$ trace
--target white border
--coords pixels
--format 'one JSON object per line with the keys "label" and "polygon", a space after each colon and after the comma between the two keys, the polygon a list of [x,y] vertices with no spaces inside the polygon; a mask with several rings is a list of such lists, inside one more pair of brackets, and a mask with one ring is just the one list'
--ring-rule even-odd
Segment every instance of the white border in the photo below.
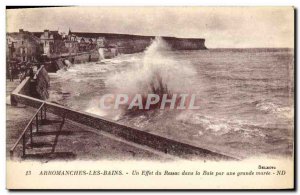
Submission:
{"label": "white border", "polygon": [[[1,10],[0,15],[0,52],[2,57],[0,58],[1,72],[0,82],[1,82],[0,89],[0,95],[2,102],[0,105],[1,132],[0,139],[0,143],[2,143],[1,151],[0,156],[1,161],[0,190],[1,194],[6,194],[10,193],[5,189],[6,171],[5,163],[6,157],[5,153],[6,151],[6,127],[5,123],[6,119],[5,103],[6,99],[5,68],[5,6],[9,5],[11,6],[16,5],[29,6],[36,5],[34,6],[51,5],[67,5],[96,6],[294,6],[299,9],[299,1],[293,0],[261,0],[257,1],[251,0],[246,0],[242,1],[238,0],[222,0],[224,1],[216,0],[203,0],[199,1],[193,0],[181,0],[171,1],[151,0],[146,1],[134,0],[128,1],[130,0],[103,0],[105,1],[93,0],[88,1],[86,0],[33,0],[28,1],[20,0],[0,0],[0,6]],[[297,90],[299,93],[299,84],[297,81]],[[297,140],[299,145],[299,132],[298,132]],[[299,77],[299,68],[297,68],[297,74]],[[295,55],[299,56],[299,49]],[[64,192],[54,192],[57,194],[61,194]],[[38,192],[37,194],[45,193],[43,192]],[[299,94],[297,100],[299,103]],[[299,156],[299,150],[298,150],[297,156]],[[263,192],[259,192],[258,194],[263,194]],[[79,192],[81,194],[86,193],[84,192]],[[296,118],[299,119],[299,114]],[[160,191],[158,194],[162,194]],[[106,192],[100,192],[103,193],[108,193]],[[112,194],[111,192],[108,194]]]}
{"label": "white border", "polygon": [[134,0],[128,1],[130,0],[122,0],[124,1],[118,0],[91,0],[87,1],[79,0],[74,0],[70,1],[64,0],[45,0],[41,1],[37,0],[26,1],[22,0],[5,0],[7,5],[56,5],[54,6],[61,5],[72,5],[95,6],[271,6],[282,6],[293,5],[297,4],[297,0],[284,0],[286,1],[278,0],[277,1],[271,0],[262,0],[258,1],[250,0],[246,0],[242,1],[238,0],[222,0],[224,1],[216,0],[203,0],[199,1],[193,0],[184,0],[168,1],[154,0],[148,1]]}

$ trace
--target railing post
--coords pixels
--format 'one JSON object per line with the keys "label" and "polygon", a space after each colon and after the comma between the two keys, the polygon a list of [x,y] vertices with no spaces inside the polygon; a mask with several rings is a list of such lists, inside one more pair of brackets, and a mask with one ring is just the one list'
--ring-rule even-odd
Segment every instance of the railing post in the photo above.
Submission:
{"label": "railing post", "polygon": [[43,108],[42,107],[40,111],[41,119],[41,123],[43,119]]}
{"label": "railing post", "polygon": [[[31,145],[32,147],[33,141],[33,133],[34,117],[36,120],[36,124],[35,122],[36,128],[36,132],[40,131],[39,130],[39,112],[41,112],[41,119],[43,119],[43,115],[44,115],[43,111],[43,107],[45,104],[43,103],[39,108],[38,110],[32,118],[31,118],[29,123],[27,124],[22,133],[18,139],[18,140],[11,149],[10,152],[11,159],[13,157],[14,151],[17,146],[21,141],[22,139],[22,152],[24,157],[26,154],[26,132],[29,130],[30,130],[29,135],[31,137],[27,138],[31,140],[29,142]],[[29,127],[30,129],[28,129]]]}
{"label": "railing post", "polygon": [[46,103],[44,106],[44,118],[46,121],[46,109],[47,111],[46,107]]}
{"label": "railing post", "polygon": [[10,150],[10,159],[13,160],[13,152],[14,154],[13,150]]}
{"label": "railing post", "polygon": [[25,133],[23,136],[23,156],[27,155],[26,154],[25,149],[26,151],[26,146]]}
{"label": "railing post", "polygon": [[36,116],[36,132],[38,132],[38,113]]}
{"label": "railing post", "polygon": [[33,129],[32,126],[32,122],[30,125],[30,139],[31,145],[32,147],[33,140],[32,133]]}

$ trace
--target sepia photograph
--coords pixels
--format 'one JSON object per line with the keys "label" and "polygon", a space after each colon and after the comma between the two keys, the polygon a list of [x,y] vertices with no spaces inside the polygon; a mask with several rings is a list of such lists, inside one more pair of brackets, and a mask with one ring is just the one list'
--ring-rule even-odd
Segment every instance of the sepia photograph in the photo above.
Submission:
{"label": "sepia photograph", "polygon": [[[7,189],[65,189],[74,188],[87,189],[286,189],[294,189],[294,121],[295,98],[294,45],[294,7],[105,7],[94,7],[73,6],[67,7],[6,7],[6,139]],[[108,178],[107,182],[130,179],[130,183],[139,179],[144,175],[148,181],[142,184],[136,181],[136,186],[124,183],[113,186],[96,182]],[[61,182],[70,176],[81,179]],[[229,183],[230,177],[238,183]],[[86,184],[88,177],[93,184]],[[20,170],[16,175],[13,170]],[[170,177],[170,183],[165,181]]]}

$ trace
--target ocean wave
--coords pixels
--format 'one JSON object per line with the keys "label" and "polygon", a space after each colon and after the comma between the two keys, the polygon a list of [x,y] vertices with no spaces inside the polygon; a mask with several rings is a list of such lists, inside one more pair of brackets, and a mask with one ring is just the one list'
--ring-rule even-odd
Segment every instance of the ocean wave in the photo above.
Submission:
{"label": "ocean wave", "polygon": [[199,130],[199,136],[203,135],[205,133],[210,133],[216,135],[224,135],[230,133],[238,133],[244,137],[264,137],[266,136],[256,125],[254,129],[248,122],[236,119],[231,119],[219,118],[206,115],[203,115],[199,113],[187,111],[180,114],[176,117],[176,120],[182,123],[186,123],[191,125],[195,125],[201,127],[202,130]]}
{"label": "ocean wave", "polygon": [[102,61],[105,63],[116,64],[133,63],[136,62],[142,59],[139,58],[141,57],[134,55],[136,56],[133,56],[129,54],[127,55],[129,56],[123,55],[121,55],[115,58],[110,59],[106,59]]}
{"label": "ocean wave", "polygon": [[265,113],[272,114],[274,114],[279,117],[283,117],[289,119],[293,119],[294,117],[294,107],[280,106],[268,100],[260,100],[262,101],[257,101],[253,102],[255,105],[256,109]]}
{"label": "ocean wave", "polygon": [[184,89],[186,93],[190,91],[190,87],[192,83],[191,77],[195,76],[196,72],[193,66],[187,62],[183,65],[170,56],[165,55],[166,51],[170,50],[170,49],[166,42],[159,38],[156,38],[143,54],[141,59],[134,63],[129,63],[130,67],[125,70],[117,72],[109,77],[106,84],[112,88],[116,89],[117,93],[123,93],[131,95],[138,94],[143,94],[154,93],[153,88],[162,90],[162,86],[170,91],[174,93],[180,92]]}
{"label": "ocean wave", "polygon": [[[98,104],[97,103],[93,103],[95,104],[90,104],[84,111],[95,115],[103,117],[116,121],[120,120],[120,119],[123,115],[123,113],[118,110],[112,110],[109,112],[105,110],[100,109],[98,106],[94,106]],[[96,102],[96,100],[92,100],[95,102]]]}
{"label": "ocean wave", "polygon": [[266,78],[268,77],[263,78],[257,77],[258,78],[253,77],[249,77],[249,73],[245,71],[240,71],[231,72],[232,75],[223,75],[224,73],[227,74],[229,73],[225,71],[223,71],[209,70],[204,73],[205,76],[213,80],[222,80],[231,81],[235,81],[248,82],[246,81],[254,82],[271,83],[278,80],[278,78]]}

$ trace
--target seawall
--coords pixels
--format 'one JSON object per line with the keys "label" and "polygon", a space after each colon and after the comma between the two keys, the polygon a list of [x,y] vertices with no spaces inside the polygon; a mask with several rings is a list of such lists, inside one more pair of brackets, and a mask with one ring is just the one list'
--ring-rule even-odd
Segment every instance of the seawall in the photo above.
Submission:
{"label": "seawall", "polygon": [[44,63],[45,69],[49,72],[55,72],[60,69],[62,69],[68,66],[68,64],[66,64],[65,60],[67,60],[72,63],[80,64],[81,63],[92,62],[96,62],[100,60],[100,56],[98,51],[96,50],[91,50],[93,51],[86,52],[74,53],[66,54],[54,55],[50,57],[48,62]]}
{"label": "seawall", "polygon": [[[27,95],[38,99],[45,100],[49,98],[48,88],[50,87],[50,78],[44,66],[41,66],[37,71],[33,78],[27,77],[21,82],[13,92],[14,94],[14,91],[18,91],[18,93]],[[15,106],[18,103],[16,99],[14,97],[16,96],[11,95],[11,104]]]}
{"label": "seawall", "polygon": [[68,59],[70,62],[78,64],[78,63],[93,62],[99,61],[99,56],[100,58],[98,51],[92,51],[90,52],[80,53],[73,56],[69,56]]}
{"label": "seawall", "polygon": [[[30,79],[28,76],[13,92],[11,95],[11,99],[15,105],[18,103],[36,108],[40,107],[42,103],[45,103],[46,108],[47,112],[63,117],[66,119],[91,127],[96,129],[100,131],[104,131],[111,134],[124,139],[128,141],[147,146],[159,151],[169,154],[179,156],[185,158],[189,158],[194,157],[201,158],[209,160],[238,160],[229,156],[221,154],[221,153],[198,147],[185,143],[176,140],[172,140],[164,137],[147,132],[141,130],[137,128],[133,128],[89,113],[78,111],[56,104],[38,99],[30,96]],[[36,74],[45,74],[40,70],[44,69],[43,65]],[[41,77],[37,75],[37,79]]]}
{"label": "seawall", "polygon": [[45,100],[49,98],[48,88],[50,87],[50,78],[48,74],[48,73],[44,67],[43,65],[37,72],[34,77],[33,79],[35,84],[33,89],[31,90],[35,90],[37,95],[36,97],[40,99]]}

